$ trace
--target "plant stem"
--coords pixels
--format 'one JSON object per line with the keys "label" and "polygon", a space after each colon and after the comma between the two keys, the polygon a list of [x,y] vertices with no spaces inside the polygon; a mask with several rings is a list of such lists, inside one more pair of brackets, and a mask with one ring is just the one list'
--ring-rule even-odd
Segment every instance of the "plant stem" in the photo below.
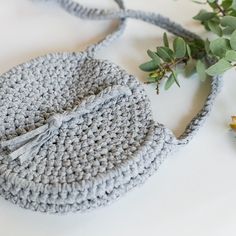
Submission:
{"label": "plant stem", "polygon": [[221,12],[222,16],[225,16],[226,14],[224,10],[225,9],[222,9],[220,5],[219,6],[218,2],[216,2],[216,6],[219,11],[220,14]]}
{"label": "plant stem", "polygon": [[184,63],[188,58],[189,57],[184,57],[173,61],[170,63],[165,64],[163,67],[165,69],[170,70],[170,69],[178,64],[182,63],[183,62]]}

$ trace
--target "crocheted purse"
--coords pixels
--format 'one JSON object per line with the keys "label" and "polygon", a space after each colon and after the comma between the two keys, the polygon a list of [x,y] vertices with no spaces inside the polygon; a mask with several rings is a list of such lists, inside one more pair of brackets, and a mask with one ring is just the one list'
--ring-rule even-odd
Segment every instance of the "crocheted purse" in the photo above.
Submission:
{"label": "crocheted purse", "polygon": [[141,85],[134,76],[129,74],[118,66],[108,61],[95,59],[94,55],[96,51],[114,40],[123,32],[127,18],[134,18],[143,20],[161,27],[177,35],[191,39],[199,37],[164,17],[157,14],[131,10],[125,10],[122,0],[116,0],[120,10],[114,11],[87,8],[70,0],[52,0],[67,11],[72,14],[82,18],[97,19],[121,19],[118,29],[100,42],[79,53],[56,53],[37,58],[15,67],[0,77],[0,194],[6,199],[22,207],[36,211],[55,213],[61,213],[73,211],[83,211],[105,205],[116,199],[134,187],[142,183],[156,170],[167,155],[177,147],[188,143],[191,138],[202,124],[209,112],[219,88],[219,78],[212,79],[212,89],[203,108],[191,122],[181,137],[177,138],[166,128],[162,125],[153,121],[149,101]]}

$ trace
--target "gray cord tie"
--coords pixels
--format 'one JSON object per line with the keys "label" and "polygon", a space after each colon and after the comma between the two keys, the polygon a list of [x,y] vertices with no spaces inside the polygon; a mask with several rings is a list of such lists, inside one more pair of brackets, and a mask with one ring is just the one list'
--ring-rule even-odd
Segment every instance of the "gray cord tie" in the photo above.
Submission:
{"label": "gray cord tie", "polygon": [[68,122],[74,119],[91,112],[95,107],[100,106],[110,100],[124,95],[129,96],[133,93],[131,91],[128,87],[119,85],[115,85],[105,89],[96,95],[90,96],[83,100],[79,106],[75,107],[72,111],[54,115],[49,118],[46,124],[34,130],[27,133],[1,143],[1,148],[6,148],[11,152],[8,156],[10,161],[17,159],[22,163],[33,158],[33,155],[38,153],[40,147],[44,145],[49,139],[53,137],[63,124],[64,122]]}
{"label": "gray cord tie", "polygon": [[57,129],[58,129],[62,126],[63,122],[65,119],[66,113],[61,113],[63,114],[56,114],[50,117],[48,121],[48,124],[50,128],[53,127]]}

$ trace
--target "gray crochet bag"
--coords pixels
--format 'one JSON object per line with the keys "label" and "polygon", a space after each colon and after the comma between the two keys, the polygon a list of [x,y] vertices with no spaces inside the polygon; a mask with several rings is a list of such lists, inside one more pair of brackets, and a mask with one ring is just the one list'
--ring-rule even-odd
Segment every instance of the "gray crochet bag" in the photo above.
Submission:
{"label": "gray crochet bag", "polygon": [[63,213],[73,211],[83,211],[105,205],[116,199],[131,189],[141,184],[156,170],[167,155],[176,148],[188,143],[191,138],[202,124],[209,112],[219,88],[220,77],[212,80],[212,89],[203,108],[191,122],[181,137],[177,138],[166,128],[162,125],[153,121],[149,101],[142,86],[135,77],[129,74],[118,66],[108,61],[95,59],[93,54],[99,49],[116,39],[123,32],[127,17],[139,19],[159,26],[177,35],[191,39],[199,37],[158,14],[129,10],[125,10],[122,0],[116,0],[121,10],[114,11],[93,9],[86,8],[70,0],[52,0],[68,12],[82,18],[97,19],[120,19],[120,24],[117,30],[98,43],[79,53],[56,53],[37,58],[15,67],[0,77],[0,194],[6,199],[24,208],[36,211],[55,213]]}

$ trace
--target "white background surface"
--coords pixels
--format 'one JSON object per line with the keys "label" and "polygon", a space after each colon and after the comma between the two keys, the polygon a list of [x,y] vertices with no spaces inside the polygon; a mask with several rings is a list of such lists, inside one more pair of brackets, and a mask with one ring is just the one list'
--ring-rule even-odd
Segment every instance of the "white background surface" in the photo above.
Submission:
{"label": "white background surface", "polygon": [[[218,97],[212,113],[202,129],[190,144],[166,160],[158,172],[141,187],[134,190],[110,206],[84,214],[71,214],[63,216],[46,215],[25,210],[11,204],[0,198],[0,236],[80,236],[119,236],[134,235],[163,236],[228,235],[236,235],[236,138],[229,131],[228,125],[231,115],[236,114],[236,88],[235,71],[230,71],[224,77],[224,86],[221,93]],[[0,74],[16,65],[30,59],[50,52],[83,50],[88,44],[97,41],[114,27],[114,23],[107,21],[96,22],[92,21],[83,21],[69,15],[58,8],[42,3],[38,4],[25,0],[0,0]],[[184,127],[201,106],[209,88],[208,84],[202,84],[195,78],[190,79],[180,78],[181,90],[175,86],[168,92],[161,90],[161,95],[157,96],[153,86],[145,86],[152,102],[155,119],[169,127],[178,135],[183,131]],[[137,68],[147,57],[145,52],[148,47],[154,49],[159,43],[163,30],[139,21],[130,20],[125,33],[117,42],[100,52],[96,57],[109,59],[137,76],[140,80],[144,78],[144,73]],[[183,24],[188,28],[200,34],[204,33],[203,29],[191,20],[192,16],[197,13],[200,7],[189,0],[147,0],[143,1],[125,0],[128,8],[159,12]],[[111,0],[80,0],[90,6],[97,6],[111,8],[115,7]]]}

